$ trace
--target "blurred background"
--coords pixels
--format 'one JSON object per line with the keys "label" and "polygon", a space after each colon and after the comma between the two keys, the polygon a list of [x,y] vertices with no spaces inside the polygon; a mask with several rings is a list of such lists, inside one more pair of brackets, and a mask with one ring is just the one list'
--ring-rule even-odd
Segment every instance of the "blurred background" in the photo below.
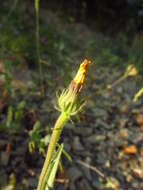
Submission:
{"label": "blurred background", "polygon": [[6,0],[1,2],[0,9],[0,189],[5,190],[31,190],[36,189],[39,175],[41,170],[54,123],[59,114],[54,107],[56,103],[56,92],[66,88],[76,73],[81,62],[86,58],[92,62],[87,73],[86,80],[81,93],[81,98],[87,101],[86,105],[82,112],[65,126],[59,142],[64,142],[64,146],[66,153],[62,155],[62,166],[57,173],[54,190],[106,190],[110,189],[117,190],[138,190],[143,189],[143,104],[142,97],[140,97],[135,101],[132,100],[143,85],[143,0],[121,0],[117,1],[109,0],[73,0],[69,1],[63,0],[44,0],[36,1]]}

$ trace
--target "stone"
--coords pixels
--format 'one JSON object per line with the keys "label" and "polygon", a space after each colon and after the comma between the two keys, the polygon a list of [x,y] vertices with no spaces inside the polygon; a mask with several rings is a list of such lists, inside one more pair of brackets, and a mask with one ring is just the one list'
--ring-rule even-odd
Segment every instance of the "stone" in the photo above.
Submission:
{"label": "stone", "polygon": [[93,108],[92,110],[94,113],[96,117],[103,117],[107,116],[107,111],[103,110],[105,109],[97,108]]}
{"label": "stone", "polygon": [[80,139],[77,135],[75,138],[74,136],[74,140],[72,146],[73,144],[73,149],[77,151],[83,151],[84,149],[83,145],[81,144]]}
{"label": "stone", "polygon": [[138,168],[134,168],[132,169],[134,176],[135,176],[143,180],[143,168],[142,168],[136,167]]}
{"label": "stone", "polygon": [[67,174],[71,182],[72,180],[73,184],[75,181],[81,177],[82,177],[82,172],[76,167],[72,167],[67,170]]}
{"label": "stone", "polygon": [[81,127],[74,127],[73,130],[77,135],[80,135],[84,137],[88,136],[92,134],[93,130],[91,127],[87,126],[83,126]]}
{"label": "stone", "polygon": [[10,154],[5,153],[7,152],[2,152],[1,154],[1,158],[0,161],[1,159],[1,163],[3,166],[7,166],[9,161]]}
{"label": "stone", "polygon": [[0,173],[0,187],[3,186],[5,186],[7,183],[7,176],[5,171],[3,170],[1,170]]}
{"label": "stone", "polygon": [[29,177],[28,180],[28,184],[29,188],[33,188],[32,189],[36,188],[37,184],[37,179],[35,178]]}
{"label": "stone", "polygon": [[79,183],[79,186],[81,190],[83,189],[86,190],[92,190],[92,189],[89,183],[86,179],[82,179]]}
{"label": "stone", "polygon": [[94,134],[92,135],[85,140],[92,144],[94,144],[101,141],[104,141],[106,137],[104,135],[100,135]]}

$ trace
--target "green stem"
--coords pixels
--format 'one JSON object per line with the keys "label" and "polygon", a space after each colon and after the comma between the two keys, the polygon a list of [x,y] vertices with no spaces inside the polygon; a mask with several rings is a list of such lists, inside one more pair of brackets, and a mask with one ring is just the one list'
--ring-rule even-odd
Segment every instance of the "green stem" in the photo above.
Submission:
{"label": "green stem", "polygon": [[12,7],[11,8],[6,18],[8,21],[8,17],[9,19],[11,15],[16,8],[17,4],[18,4],[18,0],[15,0]]}
{"label": "green stem", "polygon": [[36,44],[37,58],[37,62],[39,66],[40,83],[41,87],[41,92],[43,96],[44,94],[44,89],[43,80],[43,76],[42,72],[43,73],[42,69],[42,65],[40,61],[40,42],[39,27],[39,1],[41,0],[35,0],[35,4],[36,18]]}
{"label": "green stem", "polygon": [[122,76],[111,85],[111,88],[115,87],[117,85],[127,77],[128,76],[124,75]]}
{"label": "green stem", "polygon": [[56,145],[57,141],[58,143],[59,137],[64,126],[68,119],[68,118],[65,112],[63,112],[59,117],[56,122],[54,127],[53,132],[51,136],[50,142],[48,147],[48,151],[47,152],[46,157],[42,170],[39,180],[37,190],[43,190],[42,188],[44,185],[44,181],[47,170],[52,159],[52,157],[56,147]]}

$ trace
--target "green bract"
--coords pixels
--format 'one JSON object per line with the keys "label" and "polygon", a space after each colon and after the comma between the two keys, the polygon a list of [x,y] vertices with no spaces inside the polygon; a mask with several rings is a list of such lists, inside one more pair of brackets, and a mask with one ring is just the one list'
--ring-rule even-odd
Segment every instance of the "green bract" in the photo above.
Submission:
{"label": "green bract", "polygon": [[57,95],[58,103],[58,109],[57,107],[55,108],[61,112],[65,112],[68,117],[72,116],[76,114],[78,113],[76,112],[79,112],[85,104],[85,102],[79,100],[79,97],[78,99],[77,94],[73,93],[72,93],[70,89],[65,89],[65,91],[64,89],[60,95]]}

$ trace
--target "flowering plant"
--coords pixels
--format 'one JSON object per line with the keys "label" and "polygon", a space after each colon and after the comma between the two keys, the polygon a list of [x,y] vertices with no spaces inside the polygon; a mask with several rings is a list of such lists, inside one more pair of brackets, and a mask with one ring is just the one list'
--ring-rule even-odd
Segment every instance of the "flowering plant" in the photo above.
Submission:
{"label": "flowering plant", "polygon": [[59,139],[59,137],[61,133],[64,126],[71,116],[72,116],[78,113],[82,108],[84,104],[78,99],[78,95],[83,85],[85,78],[86,73],[88,66],[91,62],[86,59],[80,64],[80,67],[76,75],[72,81],[71,82],[68,88],[62,91],[62,92],[58,97],[58,106],[57,108],[61,113],[56,122],[53,131],[48,148],[46,157],[41,174],[40,176],[38,185],[37,190],[48,190],[52,188],[53,186],[54,180],[58,166],[60,159],[61,154],[63,149],[63,145],[60,146],[56,153],[55,154],[56,149],[56,145]]}

